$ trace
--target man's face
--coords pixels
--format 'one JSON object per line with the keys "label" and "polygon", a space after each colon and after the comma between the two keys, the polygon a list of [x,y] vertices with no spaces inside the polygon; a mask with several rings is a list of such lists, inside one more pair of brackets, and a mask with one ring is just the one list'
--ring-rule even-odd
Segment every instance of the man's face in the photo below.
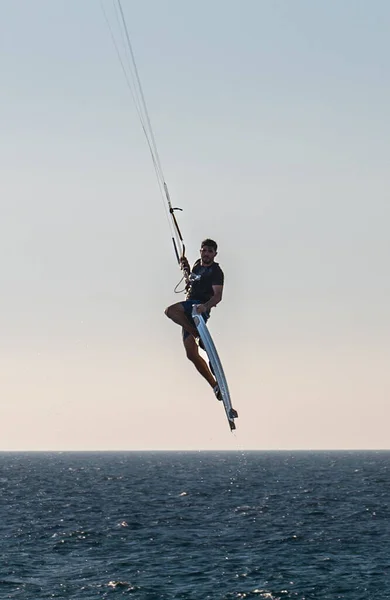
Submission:
{"label": "man's face", "polygon": [[202,246],[200,250],[201,262],[205,265],[210,265],[212,264],[217,253],[215,249],[213,247],[209,246]]}

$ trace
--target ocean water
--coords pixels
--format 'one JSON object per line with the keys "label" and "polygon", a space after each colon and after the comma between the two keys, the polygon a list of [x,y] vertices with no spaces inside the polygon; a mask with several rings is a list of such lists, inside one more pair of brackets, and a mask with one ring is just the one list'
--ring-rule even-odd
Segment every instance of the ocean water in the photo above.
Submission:
{"label": "ocean water", "polygon": [[41,600],[49,598],[82,600],[126,598],[145,600],[231,600],[235,599],[300,600],[390,600],[390,452],[213,452],[130,453],[0,453],[0,599]]}

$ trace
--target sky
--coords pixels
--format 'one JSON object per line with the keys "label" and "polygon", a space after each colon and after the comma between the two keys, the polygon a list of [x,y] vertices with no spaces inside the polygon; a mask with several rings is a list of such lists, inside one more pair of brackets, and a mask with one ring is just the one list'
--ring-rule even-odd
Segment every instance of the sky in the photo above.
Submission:
{"label": "sky", "polygon": [[219,244],[218,261],[225,273],[224,297],[208,323],[224,367],[238,419],[236,432],[231,434],[221,405],[185,356],[179,328],[164,316],[164,307],[185,298],[173,291],[181,275],[173,254],[169,227],[146,141],[104,15],[118,35],[112,0],[2,0],[0,27],[1,98],[0,103],[0,244],[2,260],[0,311],[0,450],[170,450],[389,449],[390,405],[389,163],[390,151],[390,4],[385,0],[327,0],[276,0],[122,1],[159,152],[173,204],[184,210],[178,214],[190,261],[197,259],[202,238],[213,237]]}

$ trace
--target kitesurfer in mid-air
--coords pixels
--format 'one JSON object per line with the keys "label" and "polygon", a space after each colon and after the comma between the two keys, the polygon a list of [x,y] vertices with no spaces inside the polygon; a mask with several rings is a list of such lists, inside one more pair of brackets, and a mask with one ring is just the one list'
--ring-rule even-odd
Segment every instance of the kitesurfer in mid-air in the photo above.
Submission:
{"label": "kitesurfer in mid-air", "polygon": [[211,239],[206,239],[201,243],[200,256],[191,269],[185,256],[180,260],[181,268],[187,275],[188,283],[186,300],[169,306],[165,311],[166,316],[182,327],[182,337],[188,359],[193,363],[198,371],[209,383],[218,399],[221,399],[221,393],[215,378],[204,359],[199,355],[198,344],[202,349],[203,345],[191,315],[193,305],[197,304],[197,312],[202,315],[205,322],[209,319],[211,308],[215,307],[222,299],[224,279],[224,274],[219,265],[214,260],[217,254],[217,243]]}

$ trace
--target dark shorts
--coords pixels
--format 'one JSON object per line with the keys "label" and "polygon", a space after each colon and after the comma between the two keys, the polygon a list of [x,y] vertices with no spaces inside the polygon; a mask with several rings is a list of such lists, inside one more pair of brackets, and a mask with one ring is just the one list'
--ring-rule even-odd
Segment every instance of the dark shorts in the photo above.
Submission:
{"label": "dark shorts", "polygon": [[[185,313],[188,319],[192,326],[196,327],[194,322],[192,318],[192,309],[194,304],[202,304],[203,302],[196,300],[187,300],[182,302],[181,303]],[[210,311],[206,311],[201,315],[206,323],[210,315]],[[182,330],[182,335],[183,341],[190,335],[183,327]]]}

